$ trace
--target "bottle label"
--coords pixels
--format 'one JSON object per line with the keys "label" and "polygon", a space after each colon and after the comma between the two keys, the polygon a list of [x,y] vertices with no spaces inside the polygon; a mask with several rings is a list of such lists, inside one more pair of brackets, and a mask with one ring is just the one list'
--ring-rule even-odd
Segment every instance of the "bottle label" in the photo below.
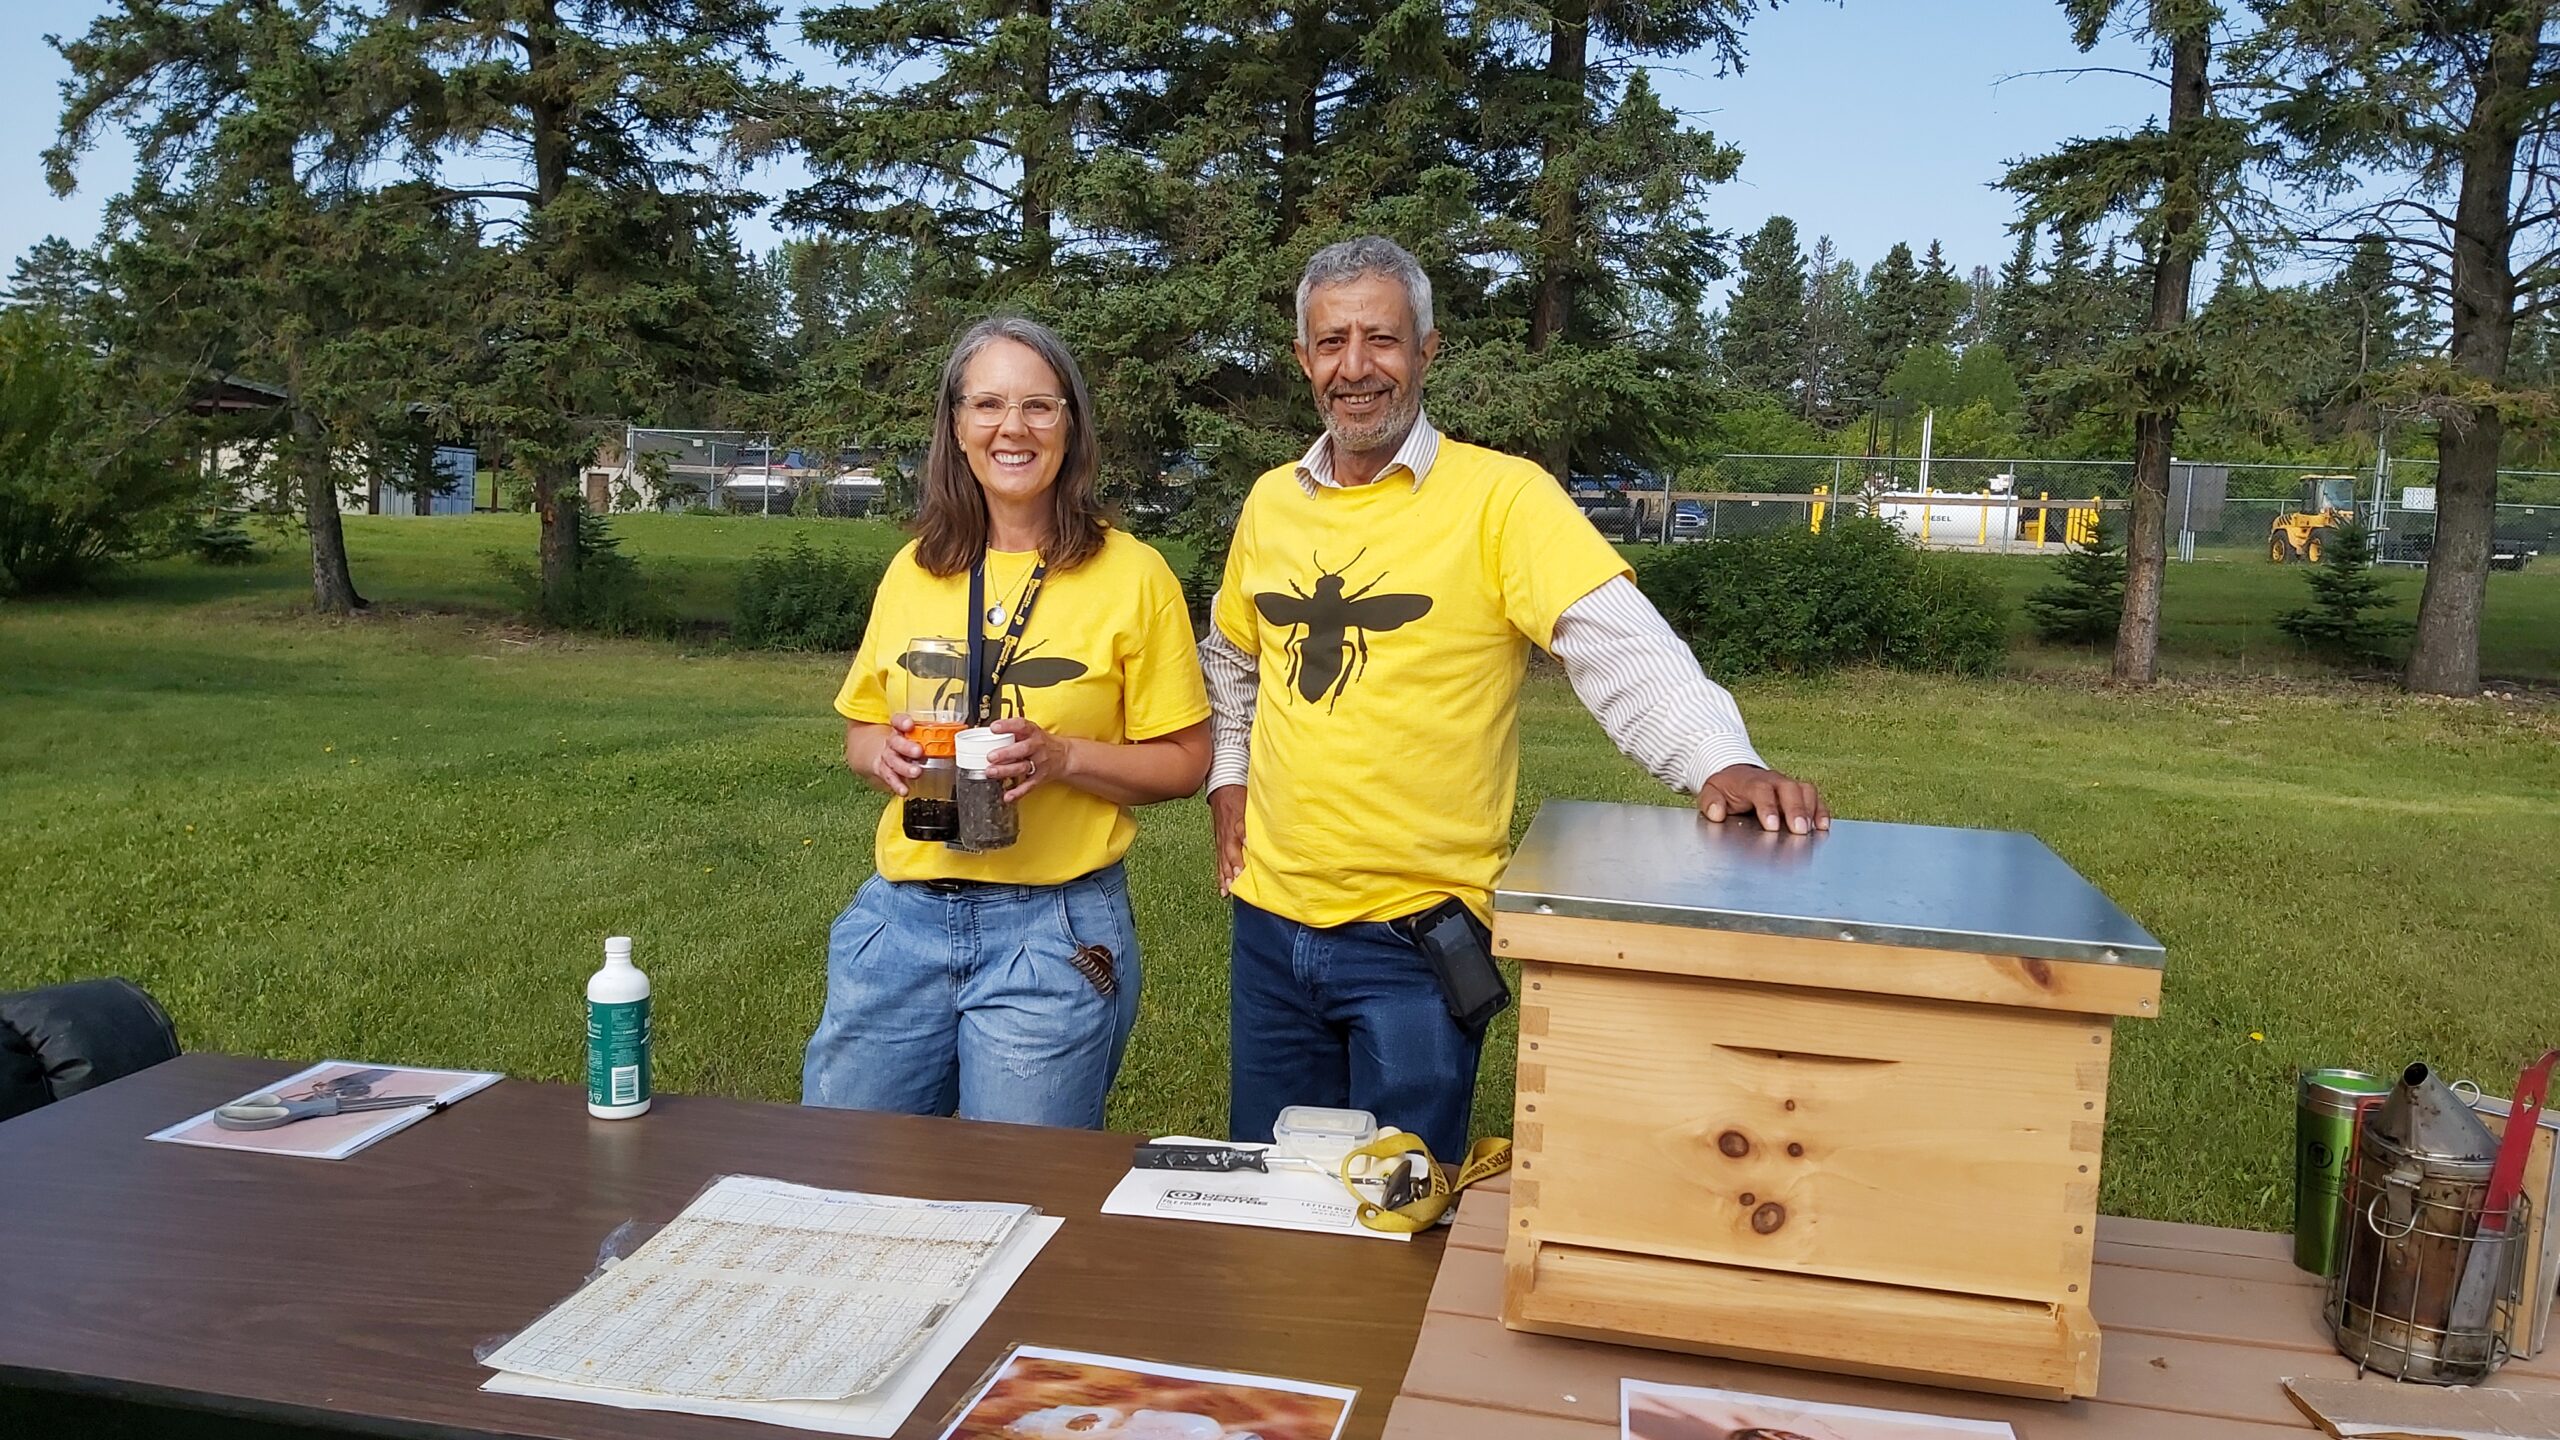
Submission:
{"label": "bottle label", "polygon": [[650,1001],[645,999],[619,1003],[589,1002],[587,1026],[589,1103],[613,1107],[635,1104],[650,1098]]}

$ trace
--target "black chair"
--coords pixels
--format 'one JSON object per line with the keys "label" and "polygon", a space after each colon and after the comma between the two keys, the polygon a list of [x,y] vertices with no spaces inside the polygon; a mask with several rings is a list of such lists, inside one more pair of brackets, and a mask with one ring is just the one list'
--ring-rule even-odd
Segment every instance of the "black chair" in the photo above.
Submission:
{"label": "black chair", "polygon": [[143,989],[121,978],[97,978],[0,995],[0,1121],[155,1065],[181,1053],[176,1031],[165,1010]]}

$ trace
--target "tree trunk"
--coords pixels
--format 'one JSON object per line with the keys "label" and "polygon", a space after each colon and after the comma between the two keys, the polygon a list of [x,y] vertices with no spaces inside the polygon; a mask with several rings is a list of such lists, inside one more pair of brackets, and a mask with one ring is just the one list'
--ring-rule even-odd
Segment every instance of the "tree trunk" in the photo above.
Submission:
{"label": "tree trunk", "polygon": [[[1536,287],[1529,319],[1528,346],[1533,355],[1543,353],[1566,331],[1571,314],[1573,272],[1577,256],[1581,189],[1573,155],[1588,125],[1587,54],[1591,0],[1558,0],[1550,6],[1549,52],[1545,68],[1546,125],[1543,145]],[[1559,480],[1568,474],[1576,436],[1570,413],[1550,416],[1550,428],[1539,459]]]}
{"label": "tree trunk", "polygon": [[1059,144],[1052,75],[1053,0],[1025,0],[1022,13],[1038,20],[1041,30],[1025,63],[1023,82],[1023,115],[1017,140],[1021,170],[1019,198],[1020,252],[1023,265],[1033,279],[1047,274],[1054,245],[1055,167]]}
{"label": "tree trunk", "polygon": [[[523,42],[527,63],[535,196],[529,205],[529,228],[539,232],[545,212],[563,195],[573,167],[572,98],[560,76],[558,0],[543,0],[526,26]],[[575,531],[578,496],[574,488],[583,457],[560,463],[537,457],[531,469],[539,528],[540,611],[554,618],[568,611],[578,566]],[[537,262],[564,298],[572,287],[557,257],[559,247],[555,239]]]}
{"label": "tree trunk", "polygon": [[[2179,407],[2167,392],[2168,377],[2152,374],[2140,377],[2148,394],[2136,419],[2135,462],[2126,536],[2127,574],[2111,675],[2120,683],[2148,686],[2157,680],[2160,607],[2166,567],[2166,508]],[[2187,146],[2208,102],[2209,35],[2200,24],[2173,36],[2168,133],[2173,168],[2163,187],[2148,332],[2165,336],[2184,328],[2188,315],[2203,176]]]}
{"label": "tree trunk", "polygon": [[1280,227],[1274,242],[1283,248],[1303,228],[1311,178],[1308,172],[1316,150],[1320,95],[1326,75],[1325,57],[1314,29],[1323,22],[1324,7],[1302,5],[1291,8],[1289,31],[1282,41],[1283,65],[1293,82],[1282,121],[1277,172],[1279,191]]}
{"label": "tree trunk", "polygon": [[331,455],[315,417],[302,408],[297,397],[294,401],[292,463],[302,488],[311,552],[315,608],[326,615],[349,616],[369,603],[355,591],[346,552]]}
{"label": "tree trunk", "polygon": [[540,606],[547,619],[565,619],[577,577],[579,557],[576,546],[577,520],[582,501],[576,487],[577,473],[573,466],[564,473],[539,466],[534,475],[537,513],[540,517],[539,566],[542,592]]}
{"label": "tree trunk", "polygon": [[[2514,331],[2515,285],[2511,265],[2513,222],[2511,189],[2539,36],[2547,4],[2517,5],[2500,16],[2486,64],[2477,71],[2469,119],[2459,147],[2461,170],[2452,234],[2450,359],[2457,374],[2497,387],[2505,378]],[[2479,404],[2445,418],[2439,427],[2436,525],[2405,683],[2414,692],[2475,696],[2479,689],[2479,634],[2487,581],[2503,423],[2493,405]]]}
{"label": "tree trunk", "polygon": [[2165,582],[2167,485],[2177,417],[2175,407],[2137,415],[2133,483],[2127,514],[2126,542],[2126,580],[2111,674],[2117,682],[2147,687],[2157,680],[2161,596]]}

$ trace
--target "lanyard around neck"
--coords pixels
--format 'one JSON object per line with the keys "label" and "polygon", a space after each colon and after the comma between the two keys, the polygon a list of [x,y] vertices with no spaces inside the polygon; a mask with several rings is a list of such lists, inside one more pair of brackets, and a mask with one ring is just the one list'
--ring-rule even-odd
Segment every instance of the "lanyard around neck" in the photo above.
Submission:
{"label": "lanyard around neck", "polygon": [[984,552],[971,572],[967,629],[970,718],[972,725],[988,725],[997,719],[999,698],[1004,675],[1013,662],[1046,573],[1045,555],[1035,563],[1012,615],[1010,623],[991,664],[987,652],[984,617],[986,564]]}

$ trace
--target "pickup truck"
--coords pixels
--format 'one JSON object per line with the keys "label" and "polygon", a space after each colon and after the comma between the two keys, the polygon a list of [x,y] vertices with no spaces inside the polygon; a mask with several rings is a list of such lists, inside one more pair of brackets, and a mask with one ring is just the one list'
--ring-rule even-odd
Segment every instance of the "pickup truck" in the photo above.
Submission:
{"label": "pickup truck", "polygon": [[1567,482],[1568,495],[1605,538],[1622,543],[1631,543],[1645,538],[1643,509],[1636,497],[1620,487],[1595,477],[1575,474]]}

